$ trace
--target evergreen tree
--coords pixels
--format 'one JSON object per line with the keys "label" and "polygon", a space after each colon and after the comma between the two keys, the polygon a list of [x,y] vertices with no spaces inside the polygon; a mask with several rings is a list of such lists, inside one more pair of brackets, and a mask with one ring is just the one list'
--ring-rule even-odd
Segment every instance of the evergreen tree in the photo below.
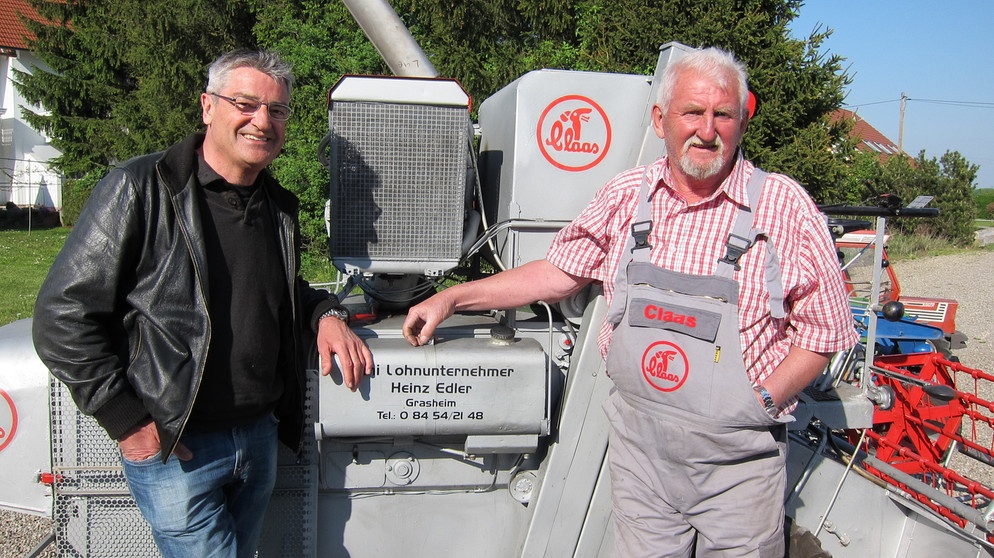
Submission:
{"label": "evergreen tree", "polygon": [[250,46],[255,43],[251,33],[252,15],[239,0],[71,0],[65,1],[31,0],[33,5],[51,24],[28,22],[37,38],[31,48],[52,71],[35,68],[32,74],[18,74],[18,88],[29,102],[42,106],[48,113],[25,108],[24,116],[32,126],[46,131],[53,139],[53,145],[64,153],[55,163],[72,179],[92,171],[105,172],[107,165],[168,146],[200,126],[199,94],[204,88],[206,67],[218,54],[236,46]]}
{"label": "evergreen tree", "polygon": [[[974,187],[979,167],[970,163],[957,151],[948,151],[939,158],[939,187],[934,193],[941,212],[936,227],[940,230],[955,244],[961,246],[973,245],[974,240],[974,221],[978,215],[973,200]],[[924,150],[919,158],[924,159]]]}
{"label": "evergreen tree", "polygon": [[797,16],[801,0],[717,0],[705,3],[694,0],[569,0],[554,3],[545,0],[501,1],[477,0],[397,0],[393,3],[442,74],[456,78],[480,101],[525,72],[543,67],[622,73],[652,74],[662,45],[673,40],[693,47],[716,46],[732,51],[748,65],[751,87],[761,103],[742,144],[748,157],[767,170],[787,173],[807,186],[818,201],[829,201],[847,196],[839,187],[846,175],[846,161],[854,148],[847,138],[848,123],[830,121],[829,116],[843,101],[843,87],[851,81],[842,68],[843,58],[821,52],[830,31],[814,30],[805,41],[792,39],[787,25]]}
{"label": "evergreen tree", "polygon": [[113,150],[112,136],[118,132],[112,118],[113,111],[128,88],[128,78],[123,70],[121,43],[112,39],[116,28],[111,25],[114,19],[103,5],[97,3],[32,1],[33,7],[52,24],[43,24],[29,20],[24,20],[36,37],[31,49],[47,65],[48,69],[34,68],[32,73],[15,72],[15,85],[28,102],[43,107],[43,112],[22,107],[22,115],[31,126],[51,137],[53,146],[62,151],[62,156],[53,162],[71,179],[105,167]]}
{"label": "evergreen tree", "polygon": [[345,74],[386,74],[389,70],[340,0],[260,1],[256,3],[258,21],[254,31],[261,47],[277,51],[292,64],[296,81],[291,100],[293,114],[287,124],[286,143],[282,154],[270,167],[283,186],[295,192],[301,200],[300,218],[303,240],[312,254],[327,254],[324,207],[329,195],[329,173],[319,160],[319,143],[328,133],[328,94],[333,85]]}

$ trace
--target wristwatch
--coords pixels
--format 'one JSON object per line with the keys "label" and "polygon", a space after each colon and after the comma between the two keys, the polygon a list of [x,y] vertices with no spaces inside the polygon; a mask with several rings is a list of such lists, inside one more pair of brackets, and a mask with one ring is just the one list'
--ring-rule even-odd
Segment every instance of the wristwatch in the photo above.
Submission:
{"label": "wristwatch", "polygon": [[343,307],[338,306],[330,309],[326,311],[320,316],[318,321],[327,317],[334,317],[348,324],[350,319],[349,312]]}
{"label": "wristwatch", "polygon": [[769,391],[763,386],[759,385],[754,387],[754,391],[759,394],[763,402],[766,412],[772,417],[776,417],[778,410]]}

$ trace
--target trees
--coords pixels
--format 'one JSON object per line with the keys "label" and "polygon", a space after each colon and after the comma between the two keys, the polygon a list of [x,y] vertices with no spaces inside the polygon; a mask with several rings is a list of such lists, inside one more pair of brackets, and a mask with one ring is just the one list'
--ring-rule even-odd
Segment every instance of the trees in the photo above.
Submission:
{"label": "trees", "polygon": [[480,101],[525,72],[542,67],[609,72],[652,74],[661,44],[674,40],[692,46],[717,46],[733,51],[749,67],[751,87],[761,103],[743,141],[748,157],[767,170],[787,173],[806,185],[819,201],[837,200],[843,193],[837,186],[846,174],[846,159],[854,148],[846,136],[847,124],[829,122],[829,113],[842,104],[844,87],[849,81],[839,56],[821,53],[823,42],[830,32],[815,29],[804,42],[791,38],[787,25],[799,12],[801,0],[717,0],[706,3],[689,0],[569,0],[554,3],[546,0],[498,1],[470,0],[395,0],[393,4],[443,75],[456,78]]}
{"label": "trees", "polygon": [[982,188],[974,190],[974,204],[979,218],[986,219],[994,219],[994,189],[988,188]]}
{"label": "trees", "polygon": [[27,100],[45,107],[51,114],[25,109],[25,116],[29,123],[48,132],[63,155],[56,163],[72,178],[141,153],[162,149],[199,126],[198,96],[205,86],[205,68],[220,51],[254,42],[250,15],[238,0],[121,0],[67,1],[31,0],[38,11],[57,25],[29,24],[37,37],[33,49],[53,71],[18,75],[18,87]]}
{"label": "trees", "polygon": [[939,216],[932,218],[910,218],[892,219],[887,223],[891,230],[911,234],[923,234],[944,239],[957,246],[968,246],[974,241],[973,224],[977,212],[973,189],[978,167],[970,163],[957,151],[946,152],[940,159],[930,158],[922,150],[916,158],[905,156],[890,157],[882,165],[878,154],[855,152],[849,160],[848,172],[841,186],[848,196],[836,202],[857,205],[874,205],[881,194],[894,194],[906,205],[921,195],[934,196],[929,206],[940,210]]}
{"label": "trees", "polygon": [[45,108],[43,112],[24,107],[23,114],[29,124],[49,135],[62,154],[53,164],[65,173],[69,200],[85,199],[88,191],[111,164],[144,153],[162,149],[200,127],[199,93],[204,89],[206,67],[219,52],[237,46],[254,44],[251,15],[239,0],[29,0],[39,13],[53,24],[26,22],[37,38],[32,49],[51,70],[18,74],[16,86],[28,101]]}
{"label": "trees", "polygon": [[909,233],[927,234],[946,239],[956,246],[969,246],[974,240],[973,227],[976,211],[973,200],[973,185],[979,167],[970,163],[958,152],[946,152],[940,159],[928,158],[923,150],[916,158],[902,157],[892,157],[882,166],[878,175],[867,182],[868,194],[887,193],[896,195],[906,204],[919,195],[927,195],[935,197],[930,206],[940,208],[939,217],[924,219],[895,219],[890,222],[891,229]]}
{"label": "trees", "polygon": [[[219,53],[239,45],[278,49],[294,66],[297,79],[284,153],[272,166],[278,179],[301,198],[304,241],[323,252],[324,226],[322,216],[328,178],[317,157],[318,144],[327,132],[327,91],[343,73],[384,73],[388,70],[339,0],[28,0],[55,25],[30,24],[37,37],[35,52],[53,71],[18,76],[21,94],[49,112],[25,110],[29,124],[46,132],[64,155],[55,163],[66,175],[71,199],[82,198],[109,165],[141,153],[162,149],[202,126],[197,96],[204,89],[206,65]],[[846,122],[831,122],[828,115],[842,103],[847,77],[840,57],[822,52],[828,30],[814,29],[805,41],[791,38],[787,26],[801,8],[802,0],[715,0],[707,4],[688,0],[392,0],[392,4],[443,76],[459,79],[477,103],[529,70],[544,68],[651,74],[662,43],[677,41],[693,46],[714,45],[734,51],[749,67],[751,87],[760,103],[742,145],[747,155],[765,169],[787,173],[806,185],[819,202],[851,202],[860,199],[864,170],[846,135]],[[966,179],[970,164],[949,160],[949,171]]]}
{"label": "trees", "polygon": [[26,100],[45,108],[49,113],[23,108],[22,113],[28,124],[52,137],[52,144],[64,154],[53,163],[71,177],[76,177],[104,164],[102,154],[111,150],[109,133],[115,126],[112,121],[113,109],[119,101],[128,81],[121,70],[121,55],[116,41],[111,40],[110,16],[99,6],[84,6],[76,2],[58,2],[38,1],[31,3],[42,16],[56,24],[46,25],[26,19],[27,25],[36,36],[33,49],[40,59],[51,68],[52,72],[37,70],[31,74],[15,72],[16,85]]}

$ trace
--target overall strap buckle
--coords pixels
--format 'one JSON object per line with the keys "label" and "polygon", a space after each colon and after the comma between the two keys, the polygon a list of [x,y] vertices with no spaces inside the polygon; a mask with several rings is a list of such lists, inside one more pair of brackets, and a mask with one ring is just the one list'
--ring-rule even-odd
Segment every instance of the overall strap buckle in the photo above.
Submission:
{"label": "overall strap buckle", "polygon": [[729,233],[726,243],[726,255],[718,261],[734,266],[735,271],[739,271],[741,267],[738,262],[742,255],[746,253],[753,245],[754,241],[748,238]]}
{"label": "overall strap buckle", "polygon": [[652,221],[650,220],[634,222],[631,226],[631,233],[635,242],[631,252],[635,253],[635,250],[647,248],[651,249],[653,247],[647,242],[652,229]]}

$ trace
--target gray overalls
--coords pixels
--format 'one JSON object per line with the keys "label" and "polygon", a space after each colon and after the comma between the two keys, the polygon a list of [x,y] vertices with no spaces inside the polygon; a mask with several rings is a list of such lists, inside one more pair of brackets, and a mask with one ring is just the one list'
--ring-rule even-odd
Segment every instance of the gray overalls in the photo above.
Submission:
{"label": "gray overalls", "polygon": [[[746,373],[738,326],[739,283],[732,277],[740,258],[763,232],[754,229],[751,208],[739,208],[727,242],[728,254],[718,262],[714,276],[697,276],[670,271],[650,264],[651,203],[647,178],[643,177],[632,233],[619,267],[615,294],[606,319],[615,326],[606,365],[616,388],[604,407],[611,422],[610,465],[617,557],[622,558],[674,556],[702,556],[782,557],[786,445],[786,418],[772,419],[759,402]],[[779,262],[767,241],[766,284],[774,317],[785,316]],[[748,200],[758,201],[766,174],[756,168],[748,185]]]}

